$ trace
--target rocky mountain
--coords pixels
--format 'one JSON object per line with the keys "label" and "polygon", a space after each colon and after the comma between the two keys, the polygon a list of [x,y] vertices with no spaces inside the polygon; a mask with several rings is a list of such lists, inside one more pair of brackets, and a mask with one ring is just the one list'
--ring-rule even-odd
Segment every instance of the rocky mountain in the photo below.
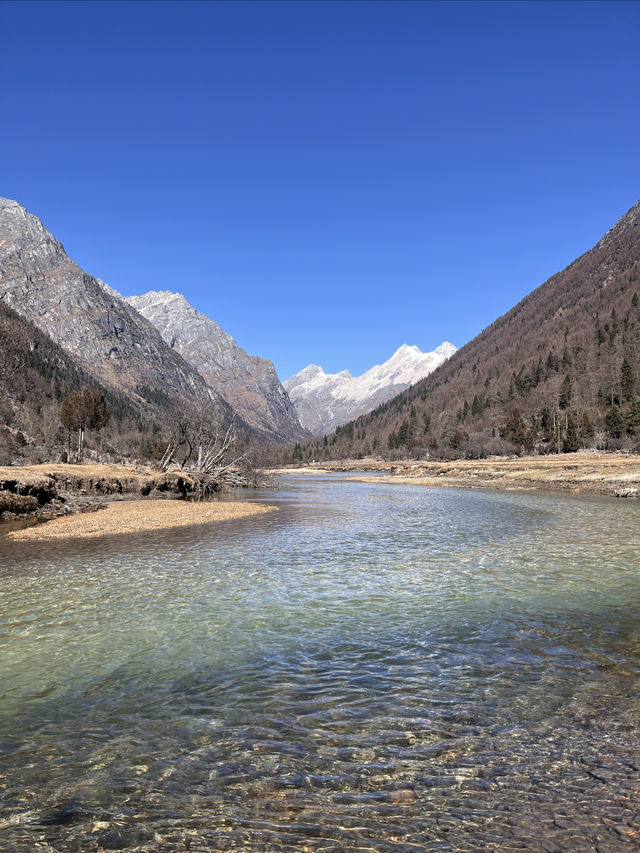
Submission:
{"label": "rocky mountain", "polygon": [[640,449],[640,206],[639,202],[591,249],[549,279],[452,356],[433,373],[368,414],[339,427],[324,447],[322,442],[309,443],[303,450],[303,458],[340,458],[376,453],[421,456],[474,457],[497,453],[568,452],[582,447]]}
{"label": "rocky mountain", "polygon": [[444,342],[432,352],[424,353],[416,346],[403,345],[383,364],[374,366],[360,376],[354,377],[346,370],[336,374],[326,374],[320,366],[310,365],[284,382],[284,386],[295,405],[303,425],[314,435],[322,435],[370,411],[429,374],[456,352],[456,347],[448,342]]}
{"label": "rocky mountain", "polygon": [[199,312],[179,293],[151,291],[143,295],[127,297],[125,301],[152,323],[172,350],[180,354],[253,428],[277,439],[296,440],[307,437],[307,433],[300,423],[297,413],[279,379],[273,363],[266,359],[250,355],[236,343],[234,339],[215,322]]}
{"label": "rocky mountain", "polygon": [[236,412],[239,430],[256,441],[277,442],[300,439],[307,436],[271,362],[247,354],[217,324],[197,312],[180,295],[152,293],[126,300],[104,282],[86,273],[67,255],[61,243],[46,229],[40,220],[15,201],[0,198],[0,300],[51,338],[76,364],[104,388],[127,397],[134,409],[150,410],[187,405],[206,410],[214,423],[227,424]]}
{"label": "rocky mountain", "polygon": [[180,355],[168,346],[152,324],[103,286],[101,282],[83,271],[65,252],[64,248],[38,219],[15,201],[0,198],[0,299],[47,334],[93,376],[109,387],[125,391],[134,398],[143,399],[160,393],[170,397],[182,397],[206,406],[223,421],[232,415],[229,406]]}

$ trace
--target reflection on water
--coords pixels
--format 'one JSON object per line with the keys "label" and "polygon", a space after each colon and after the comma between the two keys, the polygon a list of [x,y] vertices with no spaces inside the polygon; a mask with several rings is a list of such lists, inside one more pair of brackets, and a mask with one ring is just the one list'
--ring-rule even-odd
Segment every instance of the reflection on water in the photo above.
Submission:
{"label": "reflection on water", "polygon": [[640,753],[638,679],[640,656],[640,504],[617,501],[353,483],[321,476],[290,479],[279,492],[249,495],[279,504],[279,512],[207,526],[83,542],[13,543],[0,539],[0,849],[13,851],[184,850],[611,850],[640,842]]}

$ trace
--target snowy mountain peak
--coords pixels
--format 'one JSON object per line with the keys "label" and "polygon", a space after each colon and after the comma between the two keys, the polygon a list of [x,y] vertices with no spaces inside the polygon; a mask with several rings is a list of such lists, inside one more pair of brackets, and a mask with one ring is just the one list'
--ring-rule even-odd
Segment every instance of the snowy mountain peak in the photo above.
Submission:
{"label": "snowy mountain peak", "polygon": [[329,375],[318,365],[310,365],[283,383],[298,412],[302,424],[314,434],[324,434],[374,408],[433,371],[456,351],[456,347],[445,340],[434,352],[424,353],[417,346],[404,344],[383,364],[374,366],[360,376],[354,378],[348,370]]}
{"label": "snowy mountain peak", "polygon": [[457,347],[451,343],[447,341],[445,341],[434,350],[435,353],[442,354],[449,358],[457,351]]}
{"label": "snowy mountain peak", "polygon": [[310,364],[300,372],[297,376],[299,377],[303,377],[307,380],[320,375],[325,376],[325,372],[321,366],[313,364]]}

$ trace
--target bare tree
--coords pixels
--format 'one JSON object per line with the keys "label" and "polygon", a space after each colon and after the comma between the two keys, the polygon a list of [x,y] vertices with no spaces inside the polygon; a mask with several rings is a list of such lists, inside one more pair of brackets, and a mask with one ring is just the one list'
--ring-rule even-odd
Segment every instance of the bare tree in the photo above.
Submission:
{"label": "bare tree", "polygon": [[223,437],[218,433],[203,433],[199,434],[198,455],[195,467],[200,473],[210,474],[215,470],[218,475],[229,469],[243,458],[243,453],[221,467],[221,463],[226,462],[226,454],[236,446],[235,414]]}
{"label": "bare tree", "polygon": [[159,463],[161,470],[165,471],[174,463],[181,471],[187,466],[201,473],[219,475],[240,461],[244,454],[237,455],[232,461],[228,461],[229,454],[236,445],[235,415],[224,433],[217,429],[206,414],[188,410],[179,414],[174,421],[168,445]]}

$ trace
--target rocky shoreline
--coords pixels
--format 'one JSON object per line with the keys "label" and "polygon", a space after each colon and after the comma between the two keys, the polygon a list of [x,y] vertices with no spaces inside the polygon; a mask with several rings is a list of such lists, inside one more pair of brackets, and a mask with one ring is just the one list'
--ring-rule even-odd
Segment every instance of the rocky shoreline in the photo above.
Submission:
{"label": "rocky shoreline", "polygon": [[233,488],[263,485],[260,481],[230,469],[220,477],[176,470],[160,472],[149,467],[132,467],[91,463],[74,465],[62,464],[45,464],[29,466],[0,466],[0,523],[25,518],[54,518],[72,513],[93,511],[114,500],[167,499],[190,501],[206,500],[221,492]]}
{"label": "rocky shoreline", "polygon": [[617,453],[595,453],[586,451],[581,453],[530,457],[494,458],[478,460],[436,461],[390,461],[371,459],[329,461],[269,472],[275,475],[332,472],[346,472],[361,475],[354,478],[360,480],[372,479],[376,482],[403,483],[416,485],[511,490],[547,490],[626,498],[640,498],[640,455]]}

